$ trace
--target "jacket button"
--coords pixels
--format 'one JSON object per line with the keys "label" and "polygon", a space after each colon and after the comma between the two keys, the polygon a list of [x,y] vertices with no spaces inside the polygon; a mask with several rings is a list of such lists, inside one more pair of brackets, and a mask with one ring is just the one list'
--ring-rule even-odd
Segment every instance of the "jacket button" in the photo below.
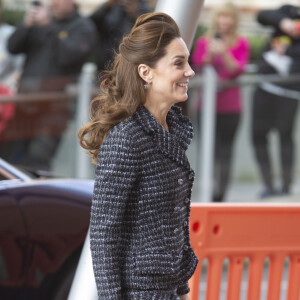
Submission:
{"label": "jacket button", "polygon": [[183,184],[183,179],[179,178],[181,179],[178,179],[178,184],[181,185]]}
{"label": "jacket button", "polygon": [[186,221],[184,221],[184,226],[187,226],[188,224],[188,222]]}
{"label": "jacket button", "polygon": [[185,202],[187,205],[190,201],[190,199],[188,198],[187,199],[186,197]]}
{"label": "jacket button", "polygon": [[175,234],[180,230],[178,228],[175,228],[174,232]]}
{"label": "jacket button", "polygon": [[189,246],[188,245],[184,245],[184,248],[182,248],[186,251],[189,250]]}

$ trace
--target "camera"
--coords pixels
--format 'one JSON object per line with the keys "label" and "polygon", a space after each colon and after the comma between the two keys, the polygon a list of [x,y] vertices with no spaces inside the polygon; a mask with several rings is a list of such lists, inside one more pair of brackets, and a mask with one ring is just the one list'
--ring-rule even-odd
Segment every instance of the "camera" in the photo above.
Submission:
{"label": "camera", "polygon": [[215,39],[222,39],[222,35],[218,32],[216,32],[214,36]]}
{"label": "camera", "polygon": [[41,2],[39,1],[32,1],[31,4],[32,6],[36,6],[37,7],[41,6]]}

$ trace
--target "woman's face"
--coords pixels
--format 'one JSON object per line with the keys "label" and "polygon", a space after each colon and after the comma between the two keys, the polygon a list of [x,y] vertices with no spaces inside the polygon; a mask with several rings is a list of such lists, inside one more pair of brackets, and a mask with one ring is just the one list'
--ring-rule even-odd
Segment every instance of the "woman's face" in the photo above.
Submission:
{"label": "woman's face", "polygon": [[234,21],[235,22],[232,16],[225,14],[220,14],[217,18],[217,31],[221,34],[229,34],[232,29],[234,25]]}
{"label": "woman's face", "polygon": [[171,105],[187,100],[188,96],[187,92],[189,79],[195,75],[188,62],[189,52],[185,43],[181,38],[175,38],[166,48],[166,55],[157,61],[155,68],[151,69],[151,74],[152,80],[148,92],[148,97],[155,97],[156,101],[164,101]]}

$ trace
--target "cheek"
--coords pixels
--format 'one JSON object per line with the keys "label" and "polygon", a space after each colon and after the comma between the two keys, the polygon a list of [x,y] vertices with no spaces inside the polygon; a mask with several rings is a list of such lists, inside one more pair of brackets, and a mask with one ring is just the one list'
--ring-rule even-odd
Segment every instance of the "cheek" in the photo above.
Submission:
{"label": "cheek", "polygon": [[155,82],[153,82],[155,88],[160,90],[162,91],[169,92],[171,88],[172,90],[174,85],[175,87],[175,82],[170,78],[166,76],[162,76],[164,77],[157,78]]}
{"label": "cheek", "polygon": [[174,93],[178,91],[177,88],[178,88],[177,83],[181,81],[182,81],[183,76],[182,72],[178,72],[178,70],[173,69],[167,72],[161,72],[164,74],[160,74],[156,76],[154,81],[153,82],[153,89],[163,94],[166,93],[170,93],[174,92]]}
{"label": "cheek", "polygon": [[230,19],[226,19],[224,22],[224,25],[227,27],[231,28],[233,26],[234,22],[231,18]]}

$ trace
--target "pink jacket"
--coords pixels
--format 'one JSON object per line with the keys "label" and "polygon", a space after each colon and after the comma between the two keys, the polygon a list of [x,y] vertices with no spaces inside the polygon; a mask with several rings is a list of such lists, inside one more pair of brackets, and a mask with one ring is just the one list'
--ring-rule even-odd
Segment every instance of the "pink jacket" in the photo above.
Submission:
{"label": "pink jacket", "polygon": [[[212,64],[215,68],[218,74],[219,79],[222,80],[232,79],[235,78],[244,72],[247,63],[249,58],[249,43],[247,39],[243,37],[238,37],[236,44],[232,47],[227,50],[238,62],[238,69],[234,71],[228,70],[222,57],[223,56],[213,56]],[[241,111],[241,98],[240,89],[237,87],[232,87],[228,88],[225,88],[217,92],[217,101],[216,108],[218,113],[237,113]],[[208,41],[208,37],[200,37],[196,42],[193,54],[191,58],[192,64],[196,67],[202,67],[204,64],[203,60],[207,53]]]}

